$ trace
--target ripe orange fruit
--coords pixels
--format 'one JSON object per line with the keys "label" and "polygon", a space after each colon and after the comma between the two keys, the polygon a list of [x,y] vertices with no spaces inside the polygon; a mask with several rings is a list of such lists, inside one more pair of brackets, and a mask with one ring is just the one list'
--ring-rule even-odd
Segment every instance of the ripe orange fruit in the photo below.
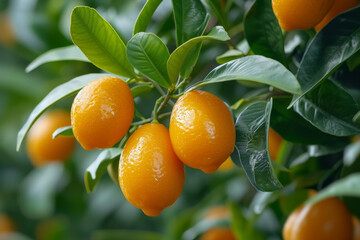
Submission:
{"label": "ripe orange fruit", "polygon": [[177,155],[183,163],[191,167],[200,169],[207,173],[215,172],[220,165],[227,159],[232,152],[235,144],[235,129],[233,119],[229,109],[219,98],[212,94],[204,91],[190,91],[181,96],[177,101],[171,113],[170,126],[170,136],[172,144]]}
{"label": "ripe orange fruit", "polygon": [[26,146],[27,153],[30,159],[35,166],[40,166],[50,162],[60,161],[64,161],[72,154],[75,144],[75,139],[72,137],[58,136],[53,140],[52,135],[56,129],[70,125],[70,117],[68,112],[61,110],[57,110],[45,114],[38,119],[35,123],[30,130],[28,134]]}
{"label": "ripe orange fruit", "polygon": [[207,231],[202,235],[200,239],[203,240],[236,240],[236,238],[233,233],[231,229],[226,227],[214,227]]}
{"label": "ripe orange fruit", "polygon": [[120,159],[119,170],[119,180],[120,186],[126,199],[136,207],[141,209],[147,216],[156,216],[160,214],[163,209],[173,204],[181,194],[185,179],[184,166],[176,155],[171,144],[168,130],[162,124],[150,123],[142,126],[134,132],[125,145]]}
{"label": "ripe orange fruit", "polygon": [[8,216],[4,214],[0,214],[0,235],[2,234],[11,233],[9,232],[14,232],[16,229],[14,222]]}
{"label": "ripe orange fruit", "polygon": [[282,139],[280,135],[271,128],[269,128],[268,140],[268,144],[270,157],[274,160],[276,160],[278,155],[279,150],[282,143]]}
{"label": "ripe orange fruit", "polygon": [[225,206],[221,205],[217,206],[215,206],[210,208],[205,214],[205,219],[213,220],[224,219],[228,219],[231,217],[231,213],[229,208]]}
{"label": "ripe orange fruit", "polygon": [[307,240],[311,239],[322,240],[353,240],[353,232],[352,217],[343,202],[336,198],[328,198],[310,206],[307,205],[298,207],[288,218],[283,229],[283,234],[284,240]]}
{"label": "ripe orange fruit", "polygon": [[133,119],[134,113],[134,101],[129,87],[124,81],[119,78],[110,76],[98,79],[85,86],[76,96],[72,105],[71,114],[71,124],[75,136],[84,149],[89,150],[97,148],[106,148],[114,146],[117,142],[121,140],[128,130]]}
{"label": "ripe orange fruit", "polygon": [[336,16],[341,13],[356,6],[359,2],[359,0],[335,0],[335,2],[330,10],[322,20],[320,23],[315,26],[316,31],[319,31],[329,22]]}
{"label": "ripe orange fruit", "polygon": [[313,27],[317,24],[320,23],[332,6],[335,0],[272,0],[272,5],[275,15],[278,20],[281,27],[282,28],[288,31],[297,29],[301,30],[305,30]]}

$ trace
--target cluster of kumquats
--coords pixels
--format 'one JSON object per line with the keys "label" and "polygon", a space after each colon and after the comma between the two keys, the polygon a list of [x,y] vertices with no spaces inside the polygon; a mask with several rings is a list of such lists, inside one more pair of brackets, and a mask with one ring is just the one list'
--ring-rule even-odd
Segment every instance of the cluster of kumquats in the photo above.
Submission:
{"label": "cluster of kumquats", "polygon": [[[59,136],[53,139],[52,134],[58,128],[71,125],[75,137],[82,147],[87,150],[109,148],[125,139],[120,160],[118,174],[120,187],[127,200],[149,216],[157,216],[167,207],[172,205],[181,194],[185,178],[184,164],[190,167],[199,169],[207,173],[213,173],[224,163],[231,163],[229,156],[233,151],[235,143],[235,128],[232,115],[228,107],[216,96],[204,91],[194,90],[187,92],[178,98],[171,113],[169,130],[158,121],[156,109],[152,121],[138,125],[133,123],[134,111],[134,102],[129,86],[120,78],[108,76],[91,82],[78,93],[74,100],[71,111],[71,116],[65,111],[54,111],[43,115],[34,125],[28,135],[27,152],[34,165],[40,166],[49,162],[66,160],[71,154],[75,145],[75,139],[71,137]],[[345,240],[360,239],[360,225],[358,220],[353,218],[342,201],[336,198],[329,198],[310,206],[300,206],[289,216],[283,229],[284,240],[337,240],[341,239]],[[286,30],[314,28],[318,31],[339,13],[357,5],[358,0],[315,0],[272,0],[273,10],[282,28]],[[203,235],[201,239],[236,239],[230,229],[213,228]],[[271,128],[269,134],[269,153],[272,159],[276,159],[282,140]],[[228,210],[221,209],[220,218],[229,216]],[[208,219],[219,218],[213,216],[217,209],[206,215]],[[206,235],[214,236],[219,233],[222,238],[211,238]]]}

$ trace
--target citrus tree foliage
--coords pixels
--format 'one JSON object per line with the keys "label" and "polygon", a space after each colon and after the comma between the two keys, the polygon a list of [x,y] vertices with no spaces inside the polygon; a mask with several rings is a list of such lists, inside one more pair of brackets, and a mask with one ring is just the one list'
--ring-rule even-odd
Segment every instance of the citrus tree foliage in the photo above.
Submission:
{"label": "citrus tree foliage", "polygon": [[[236,145],[231,157],[237,168],[237,173],[244,172],[253,189],[257,191],[246,212],[234,202],[230,204],[233,217],[232,224],[239,239],[266,239],[263,235],[251,230],[256,221],[269,208],[280,208],[280,214],[285,215],[306,199],[300,189],[314,188],[321,192],[311,203],[328,196],[343,196],[349,208],[359,217],[360,211],[351,199],[360,195],[358,170],[360,149],[358,144],[349,144],[352,137],[360,133],[359,80],[360,18],[360,8],[356,7],[336,17],[319,32],[307,31],[282,31],[272,10],[271,0],[242,1],[196,0],[173,0],[168,13],[162,15],[162,22],[156,22],[153,15],[165,4],[160,0],[147,0],[136,19],[131,36],[125,37],[94,8],[86,6],[76,6],[72,11],[70,21],[70,35],[74,45],[50,50],[37,58],[26,68],[29,72],[48,62],[69,60],[82,61],[94,65],[100,70],[76,77],[56,87],[43,98],[31,113],[18,134],[17,145],[19,149],[28,131],[42,113],[60,101],[72,96],[88,83],[105,75],[119,76],[130,85],[134,99],[140,103],[149,92],[155,92],[159,99],[153,102],[153,114],[147,115],[137,110],[132,125],[136,127],[155,120],[167,122],[174,99],[191,90],[198,89],[219,89],[226,84],[232,84],[237,91],[228,91],[222,94],[232,108],[236,129]],[[115,171],[122,149],[130,133],[112,148],[105,149],[93,160],[84,173],[85,187],[89,193],[93,192],[106,171]],[[198,206],[184,212],[169,226],[171,239],[194,239],[213,226],[230,225],[227,221],[193,223],[194,217],[190,212],[202,207]],[[99,232],[96,239],[105,239],[112,234],[120,239],[163,239],[160,235],[144,232],[133,233],[127,232],[109,233]],[[284,139],[276,159],[271,159],[269,152],[269,128],[273,128]],[[70,126],[56,131],[53,135],[73,135]],[[231,185],[235,188],[247,184],[241,179]],[[213,197],[220,194],[221,190],[213,189]],[[290,194],[299,196],[298,200],[291,200]],[[278,233],[279,229],[275,227],[271,231]]]}

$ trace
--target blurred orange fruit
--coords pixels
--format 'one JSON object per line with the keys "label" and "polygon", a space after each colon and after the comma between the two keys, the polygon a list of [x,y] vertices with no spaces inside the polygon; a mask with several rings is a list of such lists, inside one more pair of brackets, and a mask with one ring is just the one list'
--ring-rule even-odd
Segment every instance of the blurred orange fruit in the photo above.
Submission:
{"label": "blurred orange fruit", "polygon": [[207,231],[201,236],[200,240],[236,240],[236,238],[233,232],[230,228],[222,227],[214,227]]}
{"label": "blurred orange fruit", "polygon": [[283,140],[280,135],[271,128],[269,128],[268,140],[268,144],[270,157],[274,160],[276,160],[278,155],[279,150]]}
{"label": "blurred orange fruit", "polygon": [[360,223],[359,219],[358,219],[355,217],[353,217],[352,220],[353,220],[354,232],[354,240],[360,240]]}
{"label": "blurred orange fruit", "polygon": [[231,113],[227,106],[217,97],[210,93],[203,91],[194,91],[196,90],[185,93],[178,99],[171,113],[170,126],[170,135],[172,144],[177,155],[183,163],[193,168],[197,168],[207,173],[215,172],[218,168],[230,155],[234,149],[235,141],[235,127]]}
{"label": "blurred orange fruit", "polygon": [[142,126],[134,132],[125,145],[120,159],[119,170],[119,183],[124,195],[128,201],[136,207],[141,209],[147,216],[156,216],[160,214],[164,208],[172,205],[177,199],[182,191],[185,179],[184,166],[175,153],[171,144],[168,130],[162,124],[150,123]]}
{"label": "blurred orange fruit", "polygon": [[27,153],[30,159],[35,166],[41,166],[50,162],[63,161],[67,160],[72,153],[75,146],[75,139],[72,137],[58,136],[53,140],[52,135],[56,129],[70,125],[70,116],[68,112],[61,110],[57,110],[45,114],[38,119],[35,123],[30,130],[28,134],[26,146]]}
{"label": "blurred orange fruit", "polygon": [[228,171],[234,167],[235,166],[230,157],[228,157],[225,162],[222,163],[218,169],[218,171],[222,171],[223,172]]}
{"label": "blurred orange fruit", "polygon": [[311,205],[307,205],[301,206],[294,210],[285,223],[283,230],[283,234],[284,240],[307,240],[311,239],[322,240],[353,240],[353,233],[352,216],[342,201],[336,198],[329,198]]}
{"label": "blurred orange fruit", "polygon": [[0,43],[5,46],[9,46],[13,45],[16,41],[16,39],[11,23],[9,16],[6,14],[4,14],[0,16],[0,27],[1,31],[0,32]]}
{"label": "blurred orange fruit", "polygon": [[118,142],[120,141],[127,132],[133,119],[134,113],[134,101],[129,86],[120,78],[108,76],[98,79],[85,86],[77,95],[74,100],[71,111],[71,124],[75,136],[84,149],[89,150],[97,148],[106,148],[114,146]]}
{"label": "blurred orange fruit", "polygon": [[15,223],[13,221],[10,217],[4,214],[0,214],[0,235],[3,234],[14,232],[16,231]]}
{"label": "blurred orange fruit", "polygon": [[278,20],[281,27],[282,28],[287,31],[299,29],[300,30],[305,30],[313,27],[317,24],[321,22],[332,6],[334,4],[334,0],[272,0],[272,5],[275,15]]}
{"label": "blurred orange fruit", "polygon": [[336,16],[341,13],[354,7],[358,5],[359,1],[360,0],[335,0],[335,2],[330,10],[322,20],[320,23],[315,26],[316,31],[319,31],[329,22]]}

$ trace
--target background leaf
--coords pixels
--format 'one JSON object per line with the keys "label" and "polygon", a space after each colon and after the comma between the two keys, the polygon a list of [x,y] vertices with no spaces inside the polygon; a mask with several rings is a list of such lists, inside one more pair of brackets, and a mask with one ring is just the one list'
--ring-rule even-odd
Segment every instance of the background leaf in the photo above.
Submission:
{"label": "background leaf", "polygon": [[59,101],[75,93],[92,81],[102,77],[109,76],[109,74],[88,74],[86,75],[80,76],[60,85],[54,89],[50,92],[48,94],[33,110],[25,123],[18,133],[17,142],[17,151],[19,151],[21,144],[29,130],[36,120],[41,114],[52,106]]}
{"label": "background leaf", "polygon": [[348,176],[333,183],[321,191],[316,195],[308,200],[306,203],[309,204],[315,204],[315,203],[327,198],[332,197],[340,197],[344,196],[353,197],[360,197],[360,173],[355,173],[357,174],[352,174]]}
{"label": "background leaf", "polygon": [[127,45],[127,55],[129,60],[133,66],[146,76],[159,84],[164,87],[167,88],[171,86],[171,82],[167,72],[166,63],[170,55],[166,45],[162,42],[160,38],[155,35],[151,33],[146,33],[142,32],[137,34],[131,38]]}
{"label": "background leaf", "polygon": [[115,158],[119,158],[122,151],[122,149],[118,148],[110,148],[103,150],[98,156],[94,162],[86,169],[84,179],[85,186],[88,193],[92,193],[100,179],[107,169],[107,167]]}
{"label": "background leaf", "polygon": [[245,108],[239,115],[236,122],[236,138],[235,149],[231,156],[232,160],[237,164],[243,167],[248,178],[255,188],[261,191],[274,191],[282,188],[282,186],[275,174],[268,151],[268,135],[272,102],[258,101]]}
{"label": "background leaf", "polygon": [[186,42],[177,48],[175,50],[170,56],[167,65],[169,76],[172,82],[175,83],[177,82],[177,79],[180,73],[181,68],[186,60],[187,60],[187,57],[192,49],[199,43],[205,40],[213,40],[226,41],[230,39],[230,38],[226,32],[221,26],[217,26],[209,32],[206,36],[202,36],[194,38]]}
{"label": "background leaf", "polygon": [[294,96],[290,107],[304,95],[311,90],[321,82],[326,79],[344,62],[348,59],[360,49],[360,6],[337,16],[319,32],[315,36],[309,45],[304,55],[297,73],[297,77],[302,89],[302,94]]}
{"label": "background leaf", "polygon": [[145,32],[148,25],[154,13],[162,1],[163,0],[147,0],[147,1],[139,14],[136,20],[135,25],[133,31],[133,35],[134,35],[140,32]]}
{"label": "background leaf", "polygon": [[98,12],[94,9],[89,7],[75,7],[71,16],[70,33],[73,41],[94,65],[106,71],[122,76],[131,78],[136,76],[133,69],[126,56],[126,49],[125,45],[116,32],[108,22],[100,16]]}
{"label": "background leaf", "polygon": [[278,62],[272,59],[257,55],[253,55],[234,60],[221,65],[212,70],[205,78],[204,80],[196,84],[194,88],[213,83],[216,83],[234,80],[243,80],[260,83],[264,83],[290,93],[300,93],[300,87],[294,75]]}
{"label": "background leaf", "polygon": [[318,87],[296,102],[293,109],[308,121],[314,126],[326,133],[337,136],[349,136],[360,132],[360,125],[352,122],[354,115],[359,111],[359,107],[350,94],[339,85],[329,80],[324,82]]}
{"label": "background leaf", "polygon": [[249,44],[252,51],[256,54],[262,55],[266,57],[274,59],[280,62],[286,66],[286,59],[284,49],[284,40],[281,29],[272,9],[271,0],[256,0],[245,16],[244,25],[244,30],[246,38]]}
{"label": "background leaf", "polygon": [[46,52],[38,57],[27,66],[26,71],[27,72],[29,72],[35,69],[41,65],[46,63],[58,61],[71,60],[90,62],[88,59],[81,51],[77,46],[67,46],[69,47],[65,47],[53,49]]}
{"label": "background leaf", "polygon": [[116,239],[117,240],[165,240],[165,238],[161,235],[157,233],[153,232],[140,231],[120,230],[104,230],[102,231],[97,231],[94,235],[93,239],[96,240],[112,240]]}
{"label": "background leaf", "polygon": [[286,109],[292,99],[279,98],[274,100],[271,117],[271,127],[277,132],[285,139],[292,142],[306,144],[319,144],[321,145],[333,143],[342,142],[345,140],[328,134],[327,134],[314,127],[311,123],[307,121],[292,109]]}

